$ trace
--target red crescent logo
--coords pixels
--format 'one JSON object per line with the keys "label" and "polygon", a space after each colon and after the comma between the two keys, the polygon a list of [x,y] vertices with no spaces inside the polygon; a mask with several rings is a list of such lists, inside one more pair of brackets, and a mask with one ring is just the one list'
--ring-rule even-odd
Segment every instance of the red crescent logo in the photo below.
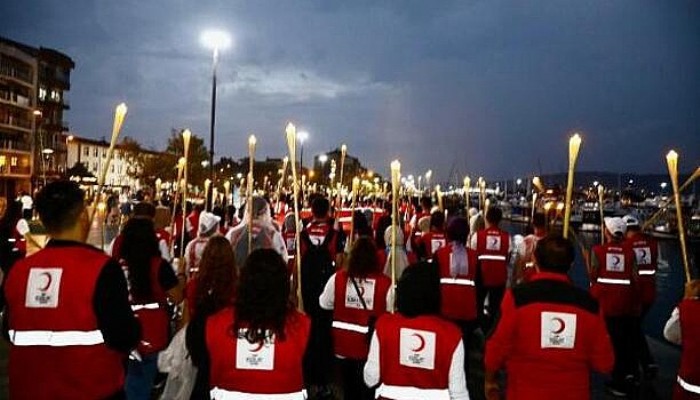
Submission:
{"label": "red crescent logo", "polygon": [[262,342],[256,343],[257,346],[255,347],[250,349],[249,351],[255,353],[261,351],[264,346],[264,343]]}
{"label": "red crescent logo", "polygon": [[647,253],[646,249],[641,249],[641,261],[645,263],[647,262]]}
{"label": "red crescent logo", "polygon": [[497,246],[498,244],[498,238],[493,238],[492,245],[493,246]]}
{"label": "red crescent logo", "polygon": [[359,291],[360,297],[364,297],[365,293],[365,287],[360,285],[359,287]]}
{"label": "red crescent logo", "polygon": [[419,345],[415,348],[411,350],[414,352],[420,352],[424,350],[426,344],[425,339],[419,334],[415,333],[411,335],[415,337],[418,339],[419,343]]}
{"label": "red crescent logo", "polygon": [[43,292],[47,291],[51,285],[52,281],[52,277],[50,273],[46,272],[42,273],[41,272],[40,276],[46,276],[46,282],[44,286],[43,287],[39,287],[39,290]]}
{"label": "red crescent logo", "polygon": [[551,333],[556,334],[560,334],[565,330],[566,326],[565,322],[560,318],[559,317],[555,317],[551,319],[551,323],[555,323],[559,324],[557,329],[553,329],[552,328]]}

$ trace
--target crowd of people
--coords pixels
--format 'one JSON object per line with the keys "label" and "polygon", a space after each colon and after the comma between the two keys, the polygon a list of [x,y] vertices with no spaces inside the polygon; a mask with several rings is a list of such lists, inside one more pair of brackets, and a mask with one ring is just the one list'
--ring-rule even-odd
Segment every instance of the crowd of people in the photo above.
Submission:
{"label": "crowd of people", "polygon": [[[635,398],[642,380],[654,379],[658,371],[640,324],[656,298],[657,244],[640,231],[636,217],[605,218],[605,241],[584,253],[591,290],[576,287],[568,276],[576,255],[574,242],[549,229],[543,214],[534,214],[530,235],[516,240],[500,226],[503,215],[499,208],[442,210],[427,197],[415,202],[402,198],[398,221],[392,222],[390,206],[350,212],[348,223],[323,193],[308,196],[309,212],[298,227],[291,209],[283,202],[253,195],[241,216],[232,205],[215,205],[210,212],[201,204],[170,207],[144,200],[134,205],[120,230],[104,250],[85,244],[92,224],[85,194],[74,182],[58,181],[45,186],[32,204],[50,239],[42,249],[29,256],[13,254],[3,262],[3,333],[10,343],[9,386],[11,399],[150,399],[160,394],[164,399],[396,399],[590,399],[592,371],[607,376],[606,389],[613,396]],[[683,348],[674,399],[700,399],[700,283],[693,281],[664,329],[666,337]]]}

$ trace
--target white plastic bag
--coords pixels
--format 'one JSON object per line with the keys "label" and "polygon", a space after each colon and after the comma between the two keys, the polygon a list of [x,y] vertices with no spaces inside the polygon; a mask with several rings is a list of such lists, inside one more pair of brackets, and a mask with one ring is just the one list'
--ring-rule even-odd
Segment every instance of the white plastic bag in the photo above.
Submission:
{"label": "white plastic bag", "polygon": [[195,383],[197,369],[193,365],[186,347],[186,333],[187,325],[185,325],[175,335],[167,348],[158,354],[158,370],[168,374],[167,380],[165,386],[161,399],[184,400],[189,400]]}

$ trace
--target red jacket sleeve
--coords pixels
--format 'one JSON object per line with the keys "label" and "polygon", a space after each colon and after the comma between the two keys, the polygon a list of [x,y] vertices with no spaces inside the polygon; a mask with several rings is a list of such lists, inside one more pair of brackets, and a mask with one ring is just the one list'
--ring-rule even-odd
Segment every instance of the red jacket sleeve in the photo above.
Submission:
{"label": "red jacket sleeve", "polygon": [[488,339],[486,343],[484,359],[486,372],[495,372],[503,368],[508,355],[512,353],[511,348],[513,344],[514,340],[516,320],[515,316],[516,312],[515,304],[510,290],[508,290],[503,298],[501,306],[501,315],[494,332]]}

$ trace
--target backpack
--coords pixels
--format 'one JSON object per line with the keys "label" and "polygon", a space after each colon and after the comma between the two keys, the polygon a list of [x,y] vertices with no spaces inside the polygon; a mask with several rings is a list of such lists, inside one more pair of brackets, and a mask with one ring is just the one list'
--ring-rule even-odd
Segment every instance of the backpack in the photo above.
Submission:
{"label": "backpack", "polygon": [[301,259],[302,293],[302,297],[304,305],[304,311],[308,314],[313,315],[321,311],[318,299],[322,292],[327,282],[336,270],[334,261],[329,247],[337,232],[331,228],[326,235],[322,243],[317,245],[312,242],[306,229],[300,233],[300,240],[306,244],[306,250]]}
{"label": "backpack", "polygon": [[[242,269],[249,254],[248,239],[248,229],[245,229],[238,239],[234,246],[234,250],[236,265],[239,270]],[[273,236],[274,232],[270,229],[266,227],[262,227],[260,231],[256,234],[254,234],[251,244],[251,252],[257,249],[262,249],[260,248],[268,249],[273,248]]]}

